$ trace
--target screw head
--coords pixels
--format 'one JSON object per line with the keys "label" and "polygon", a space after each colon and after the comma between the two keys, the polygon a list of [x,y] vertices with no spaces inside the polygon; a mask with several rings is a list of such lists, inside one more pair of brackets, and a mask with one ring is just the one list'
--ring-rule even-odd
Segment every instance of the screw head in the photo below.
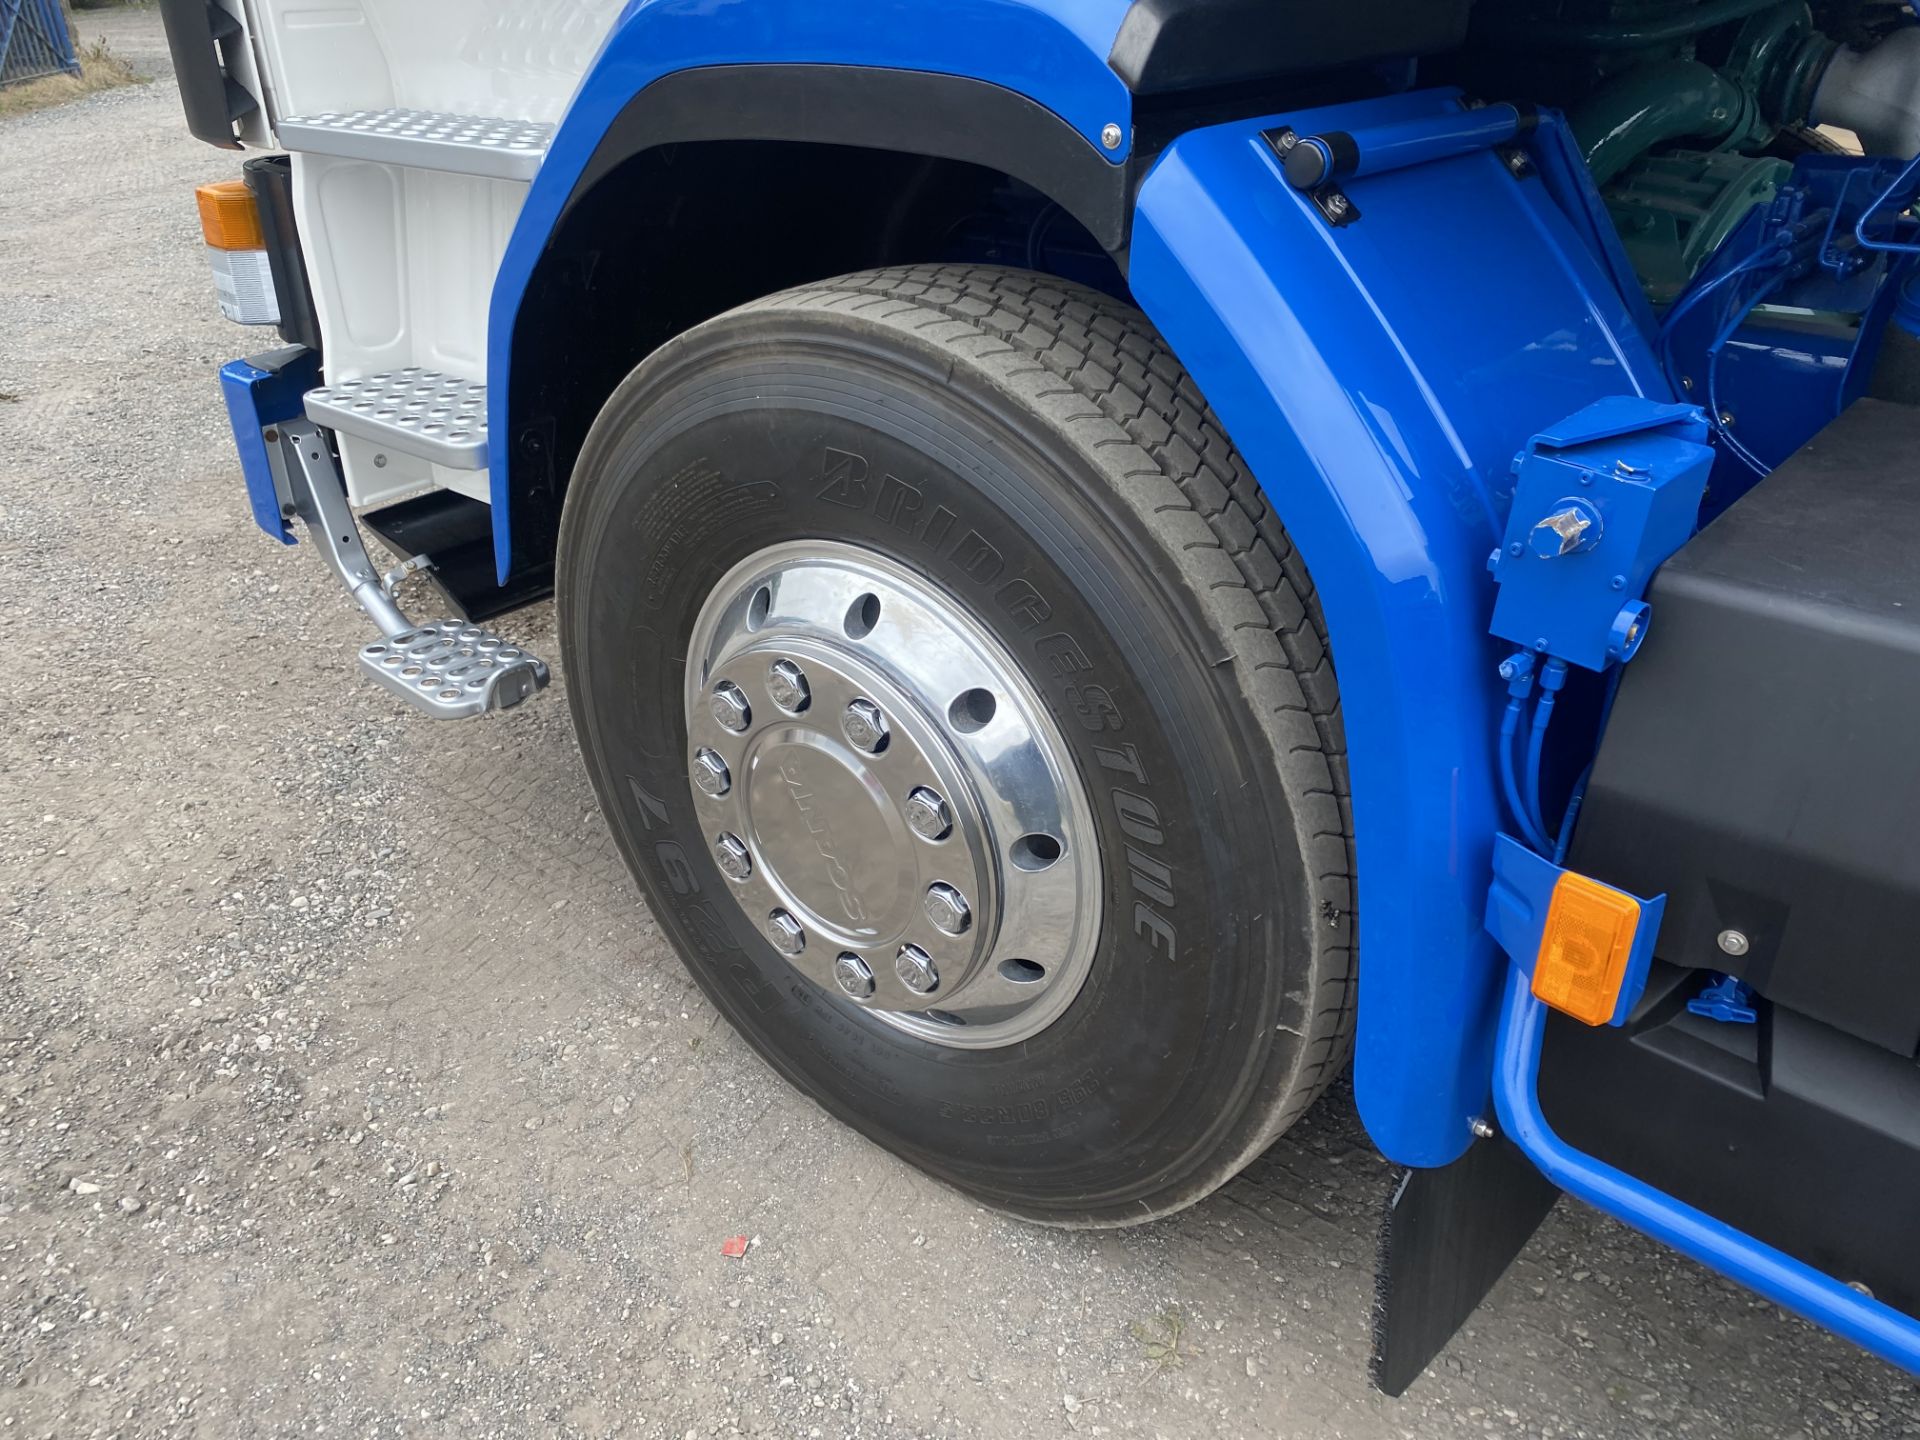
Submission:
{"label": "screw head", "polygon": [[773,945],[781,954],[790,958],[799,956],[805,948],[806,936],[804,928],[791,914],[784,910],[775,910],[768,918],[766,932]]}
{"label": "screw head", "polygon": [[959,936],[969,928],[971,921],[970,907],[964,895],[956,888],[944,882],[936,882],[928,888],[923,901],[923,910],[930,922],[943,933],[952,936]]}
{"label": "screw head", "polygon": [[1735,928],[1721,931],[1717,937],[1717,944],[1724,953],[1736,957],[1746,955],[1750,949],[1750,941],[1747,935]]}
{"label": "screw head", "polygon": [[839,987],[851,998],[862,1001],[869,998],[875,993],[876,983],[872,971],[861,957],[850,952],[843,952],[836,959],[834,966],[834,977]]}
{"label": "screw head", "polygon": [[855,748],[869,754],[877,754],[885,748],[890,734],[889,725],[882,711],[872,701],[862,698],[851,701],[842,717],[842,731]]}
{"label": "screw head", "polygon": [[745,881],[751,875],[753,867],[749,849],[742,840],[731,833],[721,833],[714,845],[714,856],[717,864],[723,873],[736,882]]}
{"label": "screw head", "polygon": [[710,748],[702,747],[695,753],[692,768],[692,777],[697,788],[710,797],[717,798],[725,796],[730,791],[731,783],[730,771],[722,757]]}
{"label": "screw head", "polygon": [[1118,149],[1124,138],[1124,132],[1118,124],[1109,122],[1103,128],[1101,132],[1101,143],[1106,150],[1113,150]]}
{"label": "screw head", "polygon": [[917,787],[910,793],[904,808],[909,827],[920,837],[932,843],[945,839],[952,832],[952,817],[946,802],[936,791],[924,786]]}
{"label": "screw head", "polygon": [[770,667],[768,675],[768,690],[774,701],[782,710],[796,714],[806,709],[810,700],[810,689],[806,676],[797,664],[788,660],[779,660]]}
{"label": "screw head", "polygon": [[730,732],[737,733],[745,731],[751,722],[751,707],[745,694],[739,686],[730,681],[723,681],[714,688],[710,700],[710,712],[717,723]]}
{"label": "screw head", "polygon": [[1346,215],[1350,208],[1350,203],[1343,194],[1334,193],[1328,196],[1325,203],[1327,212],[1336,218]]}
{"label": "screw head", "polygon": [[920,947],[909,944],[901,947],[895,959],[895,974],[907,989],[917,995],[931,995],[938,990],[939,976],[933,959]]}

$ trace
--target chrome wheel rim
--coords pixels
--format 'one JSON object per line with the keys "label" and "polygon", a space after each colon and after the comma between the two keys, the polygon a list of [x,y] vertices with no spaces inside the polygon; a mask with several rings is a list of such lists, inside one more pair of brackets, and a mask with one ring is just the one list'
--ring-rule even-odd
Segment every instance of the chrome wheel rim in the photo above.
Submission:
{"label": "chrome wheel rim", "polygon": [[1086,791],[1057,726],[1005,647],[934,583],[880,554],[835,541],[798,541],[765,549],[732,569],[703,604],[690,640],[686,693],[689,789],[730,896],[783,961],[831,997],[892,1027],[948,1047],[989,1050],[1026,1041],[1056,1021],[1075,1000],[1092,966],[1100,919],[1099,860]]}

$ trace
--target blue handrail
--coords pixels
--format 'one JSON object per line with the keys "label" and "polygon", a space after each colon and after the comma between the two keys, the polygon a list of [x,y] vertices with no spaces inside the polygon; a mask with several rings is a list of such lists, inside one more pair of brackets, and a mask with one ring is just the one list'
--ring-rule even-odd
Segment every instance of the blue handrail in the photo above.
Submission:
{"label": "blue handrail", "polygon": [[1501,1017],[1495,1070],[1495,1100],[1503,1130],[1551,1181],[1567,1192],[1645,1232],[1762,1295],[1910,1371],[1920,1374],[1920,1322],[1571,1146],[1556,1136],[1540,1107],[1536,1085],[1547,1008],[1532,995],[1527,975],[1516,965],[1510,971]]}

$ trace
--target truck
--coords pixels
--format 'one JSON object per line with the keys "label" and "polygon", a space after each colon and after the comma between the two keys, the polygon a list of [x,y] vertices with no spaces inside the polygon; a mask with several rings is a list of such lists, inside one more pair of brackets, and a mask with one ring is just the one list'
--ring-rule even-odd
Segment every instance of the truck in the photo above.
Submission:
{"label": "truck", "polygon": [[254,153],[198,200],[222,308],[263,337],[219,372],[253,520],[280,543],[304,536],[370,624],[342,665],[429,719],[475,719],[533,700],[552,673],[500,618],[552,595],[568,702],[599,805],[649,909],[712,1003],[775,1071],[871,1140],[992,1207],[1043,1225],[1130,1226],[1200,1202],[1291,1127],[1348,1065],[1366,1133],[1399,1174],[1382,1223],[1373,1376],[1398,1395],[1446,1345],[1564,1192],[1907,1369],[1920,1370],[1920,510],[1920,17],[1902,0],[728,0],[162,0],[188,128],[210,144]]}

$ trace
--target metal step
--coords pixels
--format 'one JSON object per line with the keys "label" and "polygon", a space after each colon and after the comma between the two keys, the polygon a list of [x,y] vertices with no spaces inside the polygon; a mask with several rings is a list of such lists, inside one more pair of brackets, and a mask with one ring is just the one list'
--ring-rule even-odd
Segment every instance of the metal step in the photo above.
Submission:
{"label": "metal step", "polygon": [[364,160],[404,167],[530,182],[540,167],[556,127],[547,123],[406,109],[385,109],[325,113],[282,119],[274,128],[281,145],[289,151]]}
{"label": "metal step", "polygon": [[365,548],[347,501],[344,485],[326,438],[312,421],[285,421],[270,429],[268,458],[282,506],[304,522],[309,538],[352,597],[379,629],[382,639],[359,647],[360,666],[379,684],[436,719],[463,719],[518,705],[549,684],[550,670],[542,660],[486,629],[459,619],[416,624],[400,608],[394,596],[406,577],[432,567],[431,556],[414,556],[383,577]]}
{"label": "metal step", "polygon": [[362,668],[383,686],[436,718],[463,719],[516,705],[546,686],[551,675],[544,662],[482,627],[455,620],[441,620],[363,646],[359,653]]}
{"label": "metal step", "polygon": [[488,465],[486,384],[416,367],[409,368],[340,382],[308,392],[304,401],[307,416],[313,423],[454,469],[485,471]]}

